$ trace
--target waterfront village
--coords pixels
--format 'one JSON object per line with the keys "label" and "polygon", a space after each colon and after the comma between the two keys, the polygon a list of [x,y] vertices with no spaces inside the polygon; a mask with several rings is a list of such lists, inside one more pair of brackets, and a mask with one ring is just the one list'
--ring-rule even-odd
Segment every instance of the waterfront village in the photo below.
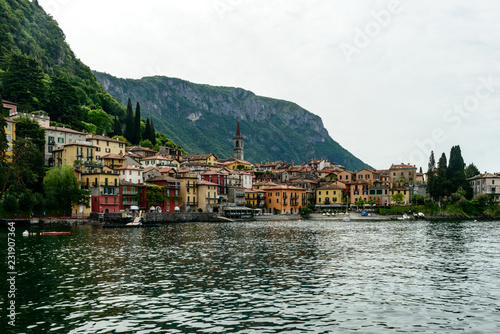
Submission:
{"label": "waterfront village", "polygon": [[[127,146],[125,142],[104,136],[88,134],[63,127],[51,126],[49,117],[45,114],[23,114],[17,112],[17,105],[8,101],[2,101],[10,116],[7,120],[6,133],[9,144],[7,159],[12,153],[12,142],[15,138],[16,117],[23,115],[35,119],[45,131],[45,163],[48,168],[68,164],[74,167],[82,188],[90,192],[90,206],[74,205],[72,212],[72,217],[87,217],[92,213],[134,213],[138,211],[171,213],[184,212],[210,212],[232,218],[250,211],[254,214],[299,214],[303,207],[314,207],[321,212],[343,212],[348,205],[359,207],[371,206],[408,205],[415,194],[426,195],[426,174],[417,171],[417,166],[403,163],[396,163],[383,170],[364,169],[352,172],[326,159],[318,159],[299,164],[283,161],[252,163],[244,159],[244,137],[239,124],[235,124],[235,133],[233,139],[233,158],[222,160],[212,153],[198,154],[183,154],[181,150],[172,147],[160,146],[159,151],[139,146]],[[492,195],[495,202],[500,203],[500,173],[483,173],[470,180],[475,195],[486,193]],[[146,194],[147,188],[162,192],[163,196],[157,197],[155,202],[148,201]]]}

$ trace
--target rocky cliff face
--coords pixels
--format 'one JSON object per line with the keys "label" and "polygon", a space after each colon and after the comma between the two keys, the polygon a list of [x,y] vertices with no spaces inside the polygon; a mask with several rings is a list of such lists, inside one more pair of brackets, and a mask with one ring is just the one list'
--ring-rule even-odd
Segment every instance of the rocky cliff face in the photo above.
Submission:
{"label": "rocky cliff face", "polygon": [[190,153],[204,153],[211,152],[222,158],[232,157],[232,138],[235,134],[237,121],[240,121],[242,133],[245,138],[245,159],[254,162],[281,160],[294,161],[298,163],[312,159],[327,158],[350,169],[361,169],[366,165],[342,147],[330,137],[322,122],[321,118],[290,102],[257,96],[251,92],[240,88],[216,87],[191,83],[183,80],[165,77],[147,77],[139,80],[121,79],[103,73],[95,72],[97,79],[108,92],[123,103],[129,98],[140,103],[142,117],[153,117],[156,130],[164,133]]}

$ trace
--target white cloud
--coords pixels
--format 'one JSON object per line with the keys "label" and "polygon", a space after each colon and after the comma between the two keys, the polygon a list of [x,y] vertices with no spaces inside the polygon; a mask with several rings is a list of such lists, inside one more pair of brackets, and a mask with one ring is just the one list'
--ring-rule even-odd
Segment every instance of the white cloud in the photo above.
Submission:
{"label": "white cloud", "polygon": [[[399,2],[394,0],[365,2],[343,1],[286,1],[200,0],[194,1],[152,0],[146,1],[40,0],[41,5],[51,12],[64,31],[73,50],[90,68],[122,77],[138,78],[150,75],[166,75],[206,84],[242,87],[261,95],[290,100],[321,116],[332,137],[351,152],[376,168],[386,168],[402,160],[426,167],[429,153],[422,151],[420,159],[415,159],[416,141],[427,141],[437,127],[446,133],[446,141],[434,144],[436,157],[444,151],[448,156],[451,146],[460,145],[466,162],[474,162],[481,170],[500,171],[500,155],[497,146],[500,120],[497,115],[500,102],[500,85],[456,130],[442,118],[446,110],[473,94],[479,78],[493,77],[500,82],[500,37],[497,33],[499,26],[500,6],[494,1],[440,1]],[[358,51],[348,62],[339,45],[347,43],[353,44],[358,31],[371,33],[369,44]],[[375,15],[392,7],[400,9],[391,15],[388,24],[375,31],[377,20]]]}

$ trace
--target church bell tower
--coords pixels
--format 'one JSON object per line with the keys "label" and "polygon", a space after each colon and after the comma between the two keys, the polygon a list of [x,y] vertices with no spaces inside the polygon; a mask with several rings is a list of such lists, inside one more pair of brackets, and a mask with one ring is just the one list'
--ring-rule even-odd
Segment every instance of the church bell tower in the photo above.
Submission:
{"label": "church bell tower", "polygon": [[239,122],[238,121],[236,134],[233,138],[233,157],[236,159],[240,160],[244,160],[244,139],[242,135],[241,134]]}

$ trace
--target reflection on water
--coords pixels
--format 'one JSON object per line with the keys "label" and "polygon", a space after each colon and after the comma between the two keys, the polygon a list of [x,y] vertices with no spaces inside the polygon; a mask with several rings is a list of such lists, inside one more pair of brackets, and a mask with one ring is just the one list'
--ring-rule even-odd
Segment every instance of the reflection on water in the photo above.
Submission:
{"label": "reflection on water", "polygon": [[[417,333],[500,333],[500,222],[378,222],[356,223],[305,221],[271,222],[174,224],[158,228],[106,230],[92,226],[74,227],[70,236],[21,237],[17,238],[17,302],[18,312],[16,333],[107,333],[111,332],[150,333],[307,333],[356,332],[363,333]],[[3,313],[6,308],[5,292],[0,298]],[[3,292],[8,285],[1,281]],[[6,250],[2,249],[0,254],[4,259]]]}

